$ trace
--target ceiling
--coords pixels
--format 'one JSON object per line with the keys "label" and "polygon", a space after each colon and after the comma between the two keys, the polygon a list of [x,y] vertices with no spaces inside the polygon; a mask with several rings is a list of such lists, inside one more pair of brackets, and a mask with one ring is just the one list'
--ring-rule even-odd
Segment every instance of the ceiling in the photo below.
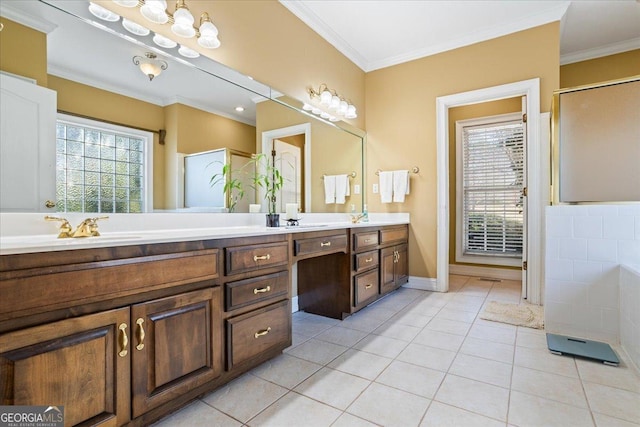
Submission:
{"label": "ceiling", "polygon": [[366,72],[398,64],[552,22],[561,19],[561,40],[560,44],[561,64],[565,64],[640,48],[640,0],[587,0],[571,1],[481,0],[459,1],[407,0],[279,0],[284,6]]}

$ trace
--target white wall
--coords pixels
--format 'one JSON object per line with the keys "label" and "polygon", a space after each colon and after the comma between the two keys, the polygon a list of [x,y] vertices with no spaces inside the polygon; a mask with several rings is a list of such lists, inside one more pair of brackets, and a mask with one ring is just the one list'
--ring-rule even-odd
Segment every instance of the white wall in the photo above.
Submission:
{"label": "white wall", "polygon": [[640,265],[640,205],[570,205],[546,207],[545,328],[550,332],[609,342],[616,345],[620,340],[620,265]]}

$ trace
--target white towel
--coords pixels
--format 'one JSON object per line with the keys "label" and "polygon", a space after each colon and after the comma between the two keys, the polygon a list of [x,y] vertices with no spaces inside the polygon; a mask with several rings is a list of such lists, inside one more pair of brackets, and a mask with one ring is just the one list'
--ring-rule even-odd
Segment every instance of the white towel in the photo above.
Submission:
{"label": "white towel", "polygon": [[336,175],[325,175],[324,178],[325,200],[325,204],[332,204],[336,202]]}
{"label": "white towel", "polygon": [[409,170],[398,170],[393,172],[393,202],[399,203],[403,203],[405,200],[405,195],[409,194]]}
{"label": "white towel", "polygon": [[346,201],[346,196],[350,196],[349,180],[347,174],[341,175],[335,175],[335,204],[344,204]]}
{"label": "white towel", "polygon": [[381,203],[391,203],[393,194],[393,171],[381,171],[379,174],[379,190],[381,199]]}

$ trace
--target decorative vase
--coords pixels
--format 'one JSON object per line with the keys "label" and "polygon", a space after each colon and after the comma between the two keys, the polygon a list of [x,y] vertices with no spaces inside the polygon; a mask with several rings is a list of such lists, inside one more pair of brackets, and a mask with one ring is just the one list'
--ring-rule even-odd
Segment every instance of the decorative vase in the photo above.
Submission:
{"label": "decorative vase", "polygon": [[269,227],[279,227],[279,213],[268,213],[270,214],[266,214],[266,226]]}

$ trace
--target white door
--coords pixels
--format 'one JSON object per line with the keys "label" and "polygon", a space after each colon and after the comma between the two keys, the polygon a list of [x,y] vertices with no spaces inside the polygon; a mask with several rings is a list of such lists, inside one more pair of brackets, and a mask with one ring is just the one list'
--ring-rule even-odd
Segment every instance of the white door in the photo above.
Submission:
{"label": "white door", "polygon": [[276,197],[278,212],[285,212],[287,203],[296,203],[301,207],[302,183],[301,158],[301,152],[300,148],[277,139],[275,138],[273,148],[276,153],[275,160],[276,166],[280,171],[283,177],[284,181],[281,191]]}
{"label": "white door", "polygon": [[56,92],[8,75],[0,74],[1,103],[0,114],[0,211],[9,212],[43,212],[55,210],[56,190],[55,162],[56,158],[56,111],[57,99]]}

